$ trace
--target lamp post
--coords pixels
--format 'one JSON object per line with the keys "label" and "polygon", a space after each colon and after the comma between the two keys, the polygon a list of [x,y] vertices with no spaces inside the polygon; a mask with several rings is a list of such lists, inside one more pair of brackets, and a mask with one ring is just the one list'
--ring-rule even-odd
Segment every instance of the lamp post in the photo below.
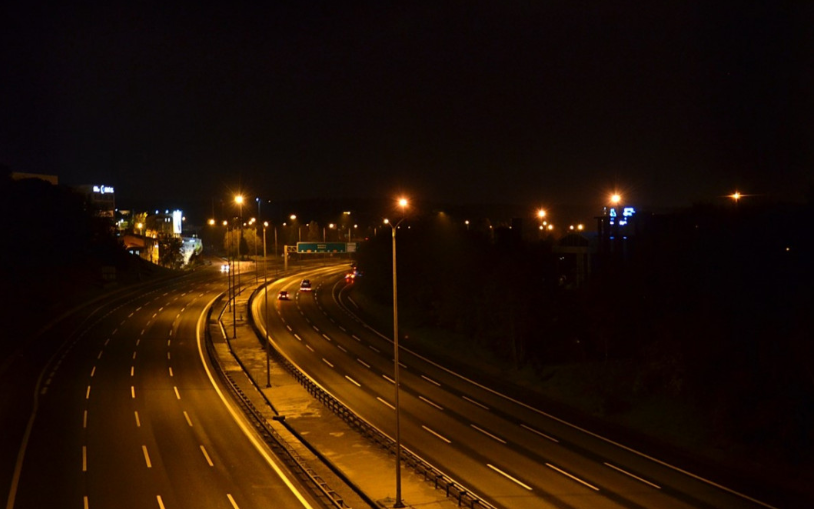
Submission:
{"label": "lamp post", "polygon": [[404,219],[404,211],[409,202],[405,198],[401,198],[398,203],[402,211],[402,217],[396,224],[392,224],[389,220],[384,221],[391,227],[392,237],[393,303],[393,323],[394,331],[393,335],[394,347],[394,368],[395,390],[396,434],[396,497],[393,508],[404,508],[405,506],[402,500],[401,491],[401,449],[400,426],[400,406],[399,399],[400,387],[399,369],[398,322],[397,289],[396,236],[396,230],[399,225]]}
{"label": "lamp post", "polygon": [[240,259],[241,255],[240,250],[243,232],[242,215],[243,195],[235,195],[235,202],[239,208],[239,216],[238,220],[239,232],[239,236],[237,242],[237,252],[236,273],[235,277],[236,279],[236,283],[233,295],[234,295],[233,316],[233,339],[236,339],[236,296],[239,291],[240,283]]}
{"label": "lamp post", "polygon": [[268,311],[267,262],[266,239],[266,230],[268,223],[264,221],[263,227],[264,277],[265,322],[265,333],[266,339],[265,343],[267,375],[267,388],[271,387],[270,380],[270,347],[268,326],[269,328]]}

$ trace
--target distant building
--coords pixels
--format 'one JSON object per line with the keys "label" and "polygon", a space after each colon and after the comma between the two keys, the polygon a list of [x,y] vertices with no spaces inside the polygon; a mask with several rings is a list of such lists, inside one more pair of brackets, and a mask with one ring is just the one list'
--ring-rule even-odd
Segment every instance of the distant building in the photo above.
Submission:
{"label": "distant building", "polygon": [[112,186],[100,185],[81,185],[73,188],[85,197],[87,205],[93,212],[95,216],[105,218],[110,220],[112,224],[115,220],[115,191]]}

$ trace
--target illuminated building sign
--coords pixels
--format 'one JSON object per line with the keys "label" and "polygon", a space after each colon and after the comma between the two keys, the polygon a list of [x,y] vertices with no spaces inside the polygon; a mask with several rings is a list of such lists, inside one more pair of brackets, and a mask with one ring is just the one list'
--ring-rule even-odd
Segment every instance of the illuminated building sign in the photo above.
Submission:
{"label": "illuminated building sign", "polygon": [[111,186],[98,186],[94,185],[93,187],[93,191],[94,193],[105,194],[113,194],[115,189]]}
{"label": "illuminated building sign", "polygon": [[[626,225],[628,223],[628,219],[632,217],[635,213],[635,207],[624,207],[621,214],[622,217],[619,221],[619,225],[622,226]],[[613,225],[618,215],[616,208],[610,208],[608,211],[608,215],[610,218],[610,224]]]}

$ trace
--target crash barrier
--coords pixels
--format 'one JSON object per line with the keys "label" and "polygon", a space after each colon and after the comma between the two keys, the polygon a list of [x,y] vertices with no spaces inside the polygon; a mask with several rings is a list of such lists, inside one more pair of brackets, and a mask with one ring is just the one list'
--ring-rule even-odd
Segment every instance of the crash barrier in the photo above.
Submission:
{"label": "crash barrier", "polygon": [[[344,502],[340,494],[331,489],[328,485],[284,439],[270,424],[233,379],[222,367],[215,350],[211,334],[212,327],[217,326],[224,339],[228,339],[228,335],[221,321],[221,317],[226,307],[222,309],[216,321],[212,319],[212,312],[215,306],[211,307],[209,313],[205,337],[206,348],[216,372],[223,383],[229,389],[255,429],[263,440],[272,450],[304,484],[314,486],[324,499],[334,507],[344,509],[351,509]],[[245,366],[241,364],[242,369],[246,372]]]}
{"label": "crash barrier", "polygon": [[[363,419],[318,384],[280,352],[279,352],[272,341],[268,353],[291,374],[310,394],[322,403],[354,429],[379,446],[395,456],[396,452],[396,441]],[[402,445],[401,452],[402,462],[434,485],[435,489],[443,490],[447,498],[456,498],[459,507],[465,507],[483,509],[498,509],[483,499]],[[249,320],[259,340],[264,343],[266,338],[254,322],[251,313],[248,313]],[[249,310],[251,303],[259,289],[251,295],[249,302]],[[248,377],[256,384],[253,379]]]}

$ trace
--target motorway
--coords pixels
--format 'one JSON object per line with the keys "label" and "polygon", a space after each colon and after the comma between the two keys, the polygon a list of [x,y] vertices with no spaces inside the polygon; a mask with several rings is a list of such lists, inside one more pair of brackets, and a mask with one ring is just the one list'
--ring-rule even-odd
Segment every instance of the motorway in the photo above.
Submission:
{"label": "motorway", "polygon": [[[188,508],[258,509],[271,507],[312,508],[322,507],[286,472],[256,438],[216,382],[201,344],[207,306],[227,287],[227,278],[213,267],[98,304],[76,328],[55,327],[47,340],[62,346],[44,365],[33,387],[34,400],[16,455],[6,509],[73,508],[165,509]],[[10,389],[13,366],[4,372],[4,390]]]}
{"label": "motorway", "polygon": [[[400,403],[401,438],[404,446],[475,492],[494,506],[509,509],[549,508],[772,508],[769,504],[578,427],[482,385],[402,348],[399,357],[401,382]],[[356,315],[353,300],[346,297],[348,286],[343,277],[348,268],[344,265],[314,270],[278,280],[269,286],[269,334],[276,348],[361,417],[390,436],[395,437],[394,370],[393,345],[387,335],[374,330]],[[265,303],[256,298],[253,314],[264,328]],[[299,282],[310,277],[315,291],[299,292]],[[279,290],[287,290],[294,297],[289,302],[275,299]]]}

